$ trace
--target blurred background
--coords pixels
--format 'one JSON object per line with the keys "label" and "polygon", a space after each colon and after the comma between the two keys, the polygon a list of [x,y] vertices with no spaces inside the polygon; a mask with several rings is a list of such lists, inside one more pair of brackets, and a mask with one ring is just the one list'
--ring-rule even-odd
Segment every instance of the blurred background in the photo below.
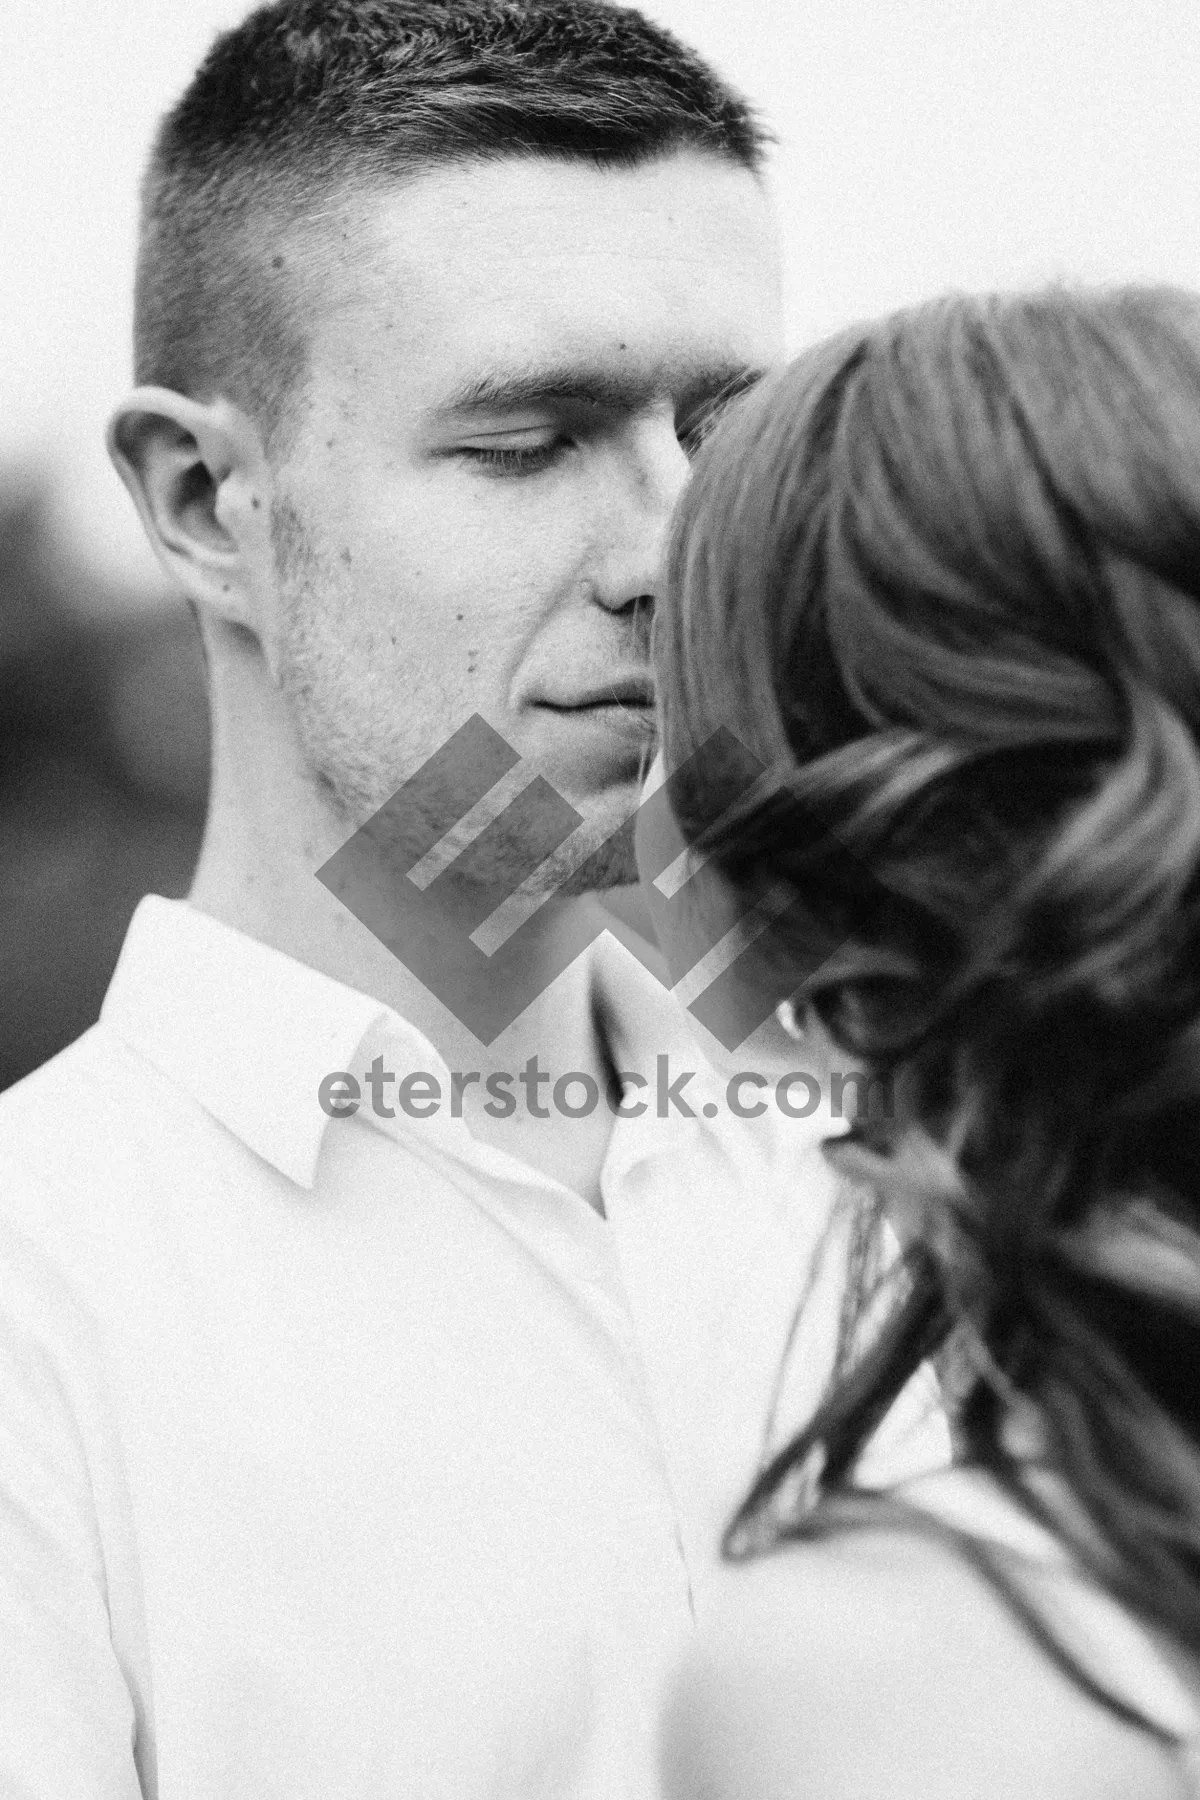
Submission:
{"label": "blurred background", "polygon": [[[0,1087],[36,1066],[94,1020],[130,914],[141,893],[184,894],[199,846],[209,754],[202,668],[190,615],[168,591],[102,449],[106,414],[127,383],[137,178],[156,119],[182,87],[213,34],[249,11],[244,0],[5,0],[0,25],[0,752]],[[772,177],[785,236],[790,346],[795,348],[853,319],[948,288],[1010,288],[1050,279],[1170,281],[1200,287],[1200,7],[1195,0],[769,0],[654,0],[642,9],[690,40],[758,101],[779,137]]]}

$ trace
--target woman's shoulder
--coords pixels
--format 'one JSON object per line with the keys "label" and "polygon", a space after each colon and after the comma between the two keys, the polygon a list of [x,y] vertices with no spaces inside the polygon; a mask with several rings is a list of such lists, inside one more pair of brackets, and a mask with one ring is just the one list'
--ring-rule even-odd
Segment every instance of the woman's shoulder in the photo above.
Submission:
{"label": "woman's shoulder", "polygon": [[1025,1800],[1033,1793],[1066,1800],[1177,1800],[1179,1770],[1170,1751],[1090,1698],[1049,1659],[988,1583],[951,1544],[900,1529],[851,1530],[814,1543],[793,1546],[723,1571],[668,1701],[663,1738],[664,1792],[673,1800],[948,1800]]}

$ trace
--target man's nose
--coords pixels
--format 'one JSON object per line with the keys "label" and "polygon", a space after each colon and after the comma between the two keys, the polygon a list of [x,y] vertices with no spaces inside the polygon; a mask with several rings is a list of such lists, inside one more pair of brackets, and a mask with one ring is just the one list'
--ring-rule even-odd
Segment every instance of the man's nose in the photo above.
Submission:
{"label": "man's nose", "polygon": [[661,570],[673,509],[688,479],[689,459],[675,432],[673,420],[659,419],[631,424],[614,476],[606,534],[608,548],[597,574],[594,593],[597,602],[611,612],[634,615],[648,626],[661,578]]}

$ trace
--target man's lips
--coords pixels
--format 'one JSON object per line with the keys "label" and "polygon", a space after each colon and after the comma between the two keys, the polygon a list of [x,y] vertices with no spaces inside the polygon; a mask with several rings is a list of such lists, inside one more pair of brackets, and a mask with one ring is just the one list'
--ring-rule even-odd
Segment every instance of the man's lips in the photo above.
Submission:
{"label": "man's lips", "polygon": [[610,681],[574,695],[545,696],[537,703],[549,710],[564,713],[593,711],[604,708],[652,710],[655,702],[654,683],[644,677]]}

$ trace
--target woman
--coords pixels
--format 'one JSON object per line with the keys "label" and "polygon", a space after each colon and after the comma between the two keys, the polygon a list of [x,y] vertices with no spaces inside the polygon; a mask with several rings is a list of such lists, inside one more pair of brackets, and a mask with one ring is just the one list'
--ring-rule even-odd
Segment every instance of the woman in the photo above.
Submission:
{"label": "woman", "polygon": [[[935,1800],[1200,1795],[1200,723],[1200,301],[1173,291],[941,301],[848,333],[803,356],[729,415],[701,451],[677,528],[657,646],[668,767],[706,746],[703,782],[675,781],[676,822],[735,898],[781,881],[803,901],[768,938],[782,1023],[893,1081],[891,1116],[863,1119],[826,1151],[847,1182],[883,1204],[907,1247],[881,1336],[831,1393],[815,1423],[762,1471],[726,1536],[727,1591],[673,1692],[663,1741],[670,1800]],[[939,1353],[955,1378],[962,1467],[883,1496],[854,1489],[855,1457],[872,1424],[924,1355]],[[767,764],[768,777],[744,798],[744,760],[711,753],[723,726]]]}

